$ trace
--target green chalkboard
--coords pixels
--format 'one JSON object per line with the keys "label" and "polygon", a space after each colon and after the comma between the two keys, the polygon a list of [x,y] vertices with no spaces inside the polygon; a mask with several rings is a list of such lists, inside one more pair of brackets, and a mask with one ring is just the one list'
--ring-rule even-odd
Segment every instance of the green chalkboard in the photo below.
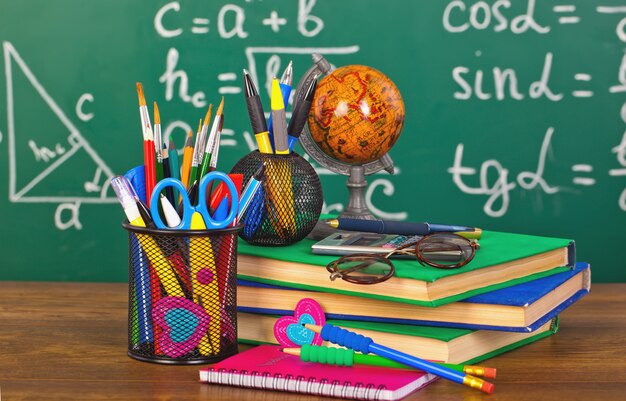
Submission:
{"label": "green chalkboard", "polygon": [[[391,219],[473,225],[488,229],[576,239],[579,259],[592,263],[595,282],[626,281],[622,250],[626,228],[626,9],[614,1],[603,3],[575,0],[562,2],[485,0],[426,1],[334,0],[164,1],[147,2],[58,0],[53,2],[5,0],[0,6],[0,41],[3,49],[0,73],[0,189],[2,265],[0,279],[95,281],[125,281],[127,277],[127,235],[120,225],[124,214],[107,184],[108,178],[142,163],[142,145],[135,82],[142,81],[148,102],[158,101],[164,130],[181,148],[187,129],[194,129],[208,106],[225,96],[225,119],[219,168],[228,171],[237,160],[254,148],[242,90],[242,68],[250,70],[267,100],[268,77],[279,75],[291,59],[297,81],[311,65],[311,52],[318,52],[334,65],[364,64],[388,74],[401,91],[407,112],[403,133],[391,152],[397,174],[378,173],[368,177],[367,204],[376,216]],[[346,177],[333,175],[318,167],[325,195],[324,213],[341,211],[347,203]]]}

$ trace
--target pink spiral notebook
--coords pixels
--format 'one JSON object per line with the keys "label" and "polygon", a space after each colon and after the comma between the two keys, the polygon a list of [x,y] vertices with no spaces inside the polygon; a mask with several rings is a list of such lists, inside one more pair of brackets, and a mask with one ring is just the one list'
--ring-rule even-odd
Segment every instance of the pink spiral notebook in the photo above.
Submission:
{"label": "pink spiral notebook", "polygon": [[238,354],[207,368],[200,369],[200,382],[264,389],[276,390],[344,398],[379,400],[398,400],[425,386],[438,377],[421,371],[368,366],[335,366],[301,361],[299,357],[282,353],[279,346],[261,345]]}

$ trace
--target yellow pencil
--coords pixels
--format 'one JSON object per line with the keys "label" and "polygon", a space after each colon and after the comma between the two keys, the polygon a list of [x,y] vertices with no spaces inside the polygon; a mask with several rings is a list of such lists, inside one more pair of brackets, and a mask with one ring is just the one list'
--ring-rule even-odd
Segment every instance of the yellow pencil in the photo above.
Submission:
{"label": "yellow pencil", "polygon": [[[219,353],[221,336],[221,323],[220,304],[217,272],[214,252],[209,238],[196,236],[191,235],[190,238],[190,265],[192,277],[193,294],[194,302],[203,307],[210,317],[208,332],[201,338],[198,348],[201,354],[206,355],[215,355]],[[200,213],[194,212],[191,221],[191,230],[202,230],[206,229],[205,223]]]}

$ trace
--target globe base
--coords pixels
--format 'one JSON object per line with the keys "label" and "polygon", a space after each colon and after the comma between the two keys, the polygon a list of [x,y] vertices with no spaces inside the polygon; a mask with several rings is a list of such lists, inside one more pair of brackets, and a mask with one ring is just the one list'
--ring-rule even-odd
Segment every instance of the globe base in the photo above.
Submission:
{"label": "globe base", "polygon": [[368,185],[365,176],[365,168],[361,165],[350,166],[350,173],[346,185],[348,187],[349,195],[349,201],[346,210],[341,213],[339,217],[343,218],[360,219],[372,220],[376,218],[368,211],[365,201],[365,191]]}

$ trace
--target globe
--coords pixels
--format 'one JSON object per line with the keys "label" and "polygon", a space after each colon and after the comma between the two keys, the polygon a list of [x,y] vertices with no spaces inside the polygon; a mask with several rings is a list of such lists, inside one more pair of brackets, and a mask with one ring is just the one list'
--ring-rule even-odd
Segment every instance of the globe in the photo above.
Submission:
{"label": "globe", "polygon": [[404,121],[405,111],[401,95],[394,83],[383,73],[371,67],[359,65],[350,65],[338,68],[319,81],[308,118],[308,126],[313,140],[324,153],[333,159],[350,164],[364,164],[378,159],[388,152],[400,136]]}

